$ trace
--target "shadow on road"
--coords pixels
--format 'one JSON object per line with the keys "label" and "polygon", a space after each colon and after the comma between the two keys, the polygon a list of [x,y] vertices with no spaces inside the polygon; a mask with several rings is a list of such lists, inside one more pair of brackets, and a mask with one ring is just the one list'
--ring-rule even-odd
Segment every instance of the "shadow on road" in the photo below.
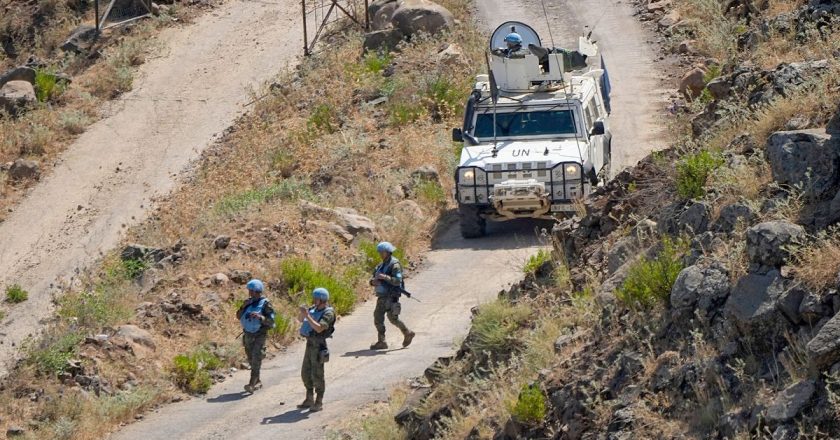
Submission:
{"label": "shadow on road", "polygon": [[295,423],[308,418],[310,412],[297,409],[293,409],[281,414],[271,417],[267,417],[262,420],[261,424],[265,425],[268,424],[288,424]]}
{"label": "shadow on road", "polygon": [[241,400],[250,394],[243,392],[233,393],[223,394],[216,397],[206,399],[208,403],[223,403]]}
{"label": "shadow on road", "polygon": [[431,246],[433,250],[458,249],[489,250],[511,250],[543,244],[540,237],[542,231],[550,232],[553,226],[553,221],[522,219],[503,222],[487,221],[487,236],[475,239],[463,239],[460,234],[457,216],[453,220],[447,221],[445,227],[438,228],[434,234]]}
{"label": "shadow on road", "polygon": [[390,352],[402,350],[405,348],[394,348],[396,349],[384,350],[376,350],[366,349],[348,352],[344,353],[341,357],[370,357],[382,355],[385,355]]}

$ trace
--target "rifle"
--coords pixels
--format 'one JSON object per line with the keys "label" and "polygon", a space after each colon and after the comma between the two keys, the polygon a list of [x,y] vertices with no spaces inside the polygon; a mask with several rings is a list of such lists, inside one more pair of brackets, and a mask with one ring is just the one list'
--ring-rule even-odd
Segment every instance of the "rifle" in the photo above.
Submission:
{"label": "rifle", "polygon": [[418,302],[422,302],[420,300],[412,296],[412,294],[406,290],[401,286],[392,286],[392,289],[400,295],[405,295],[405,296]]}

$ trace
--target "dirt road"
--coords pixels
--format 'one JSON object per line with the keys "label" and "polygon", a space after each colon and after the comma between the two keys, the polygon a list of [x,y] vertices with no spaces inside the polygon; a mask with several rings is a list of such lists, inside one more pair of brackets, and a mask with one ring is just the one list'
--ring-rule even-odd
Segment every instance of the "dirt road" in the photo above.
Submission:
{"label": "dirt road", "polygon": [[0,377],[24,339],[38,330],[40,321],[52,315],[51,298],[57,284],[68,282],[81,270],[118,244],[125,228],[142,220],[154,198],[169,193],[177,183],[177,176],[225,129],[242,113],[250,91],[280,72],[302,52],[302,38],[298,29],[299,2],[289,1],[284,3],[231,0],[202,16],[192,25],[165,30],[159,37],[164,47],[163,53],[141,67],[133,91],[110,104],[107,117],[89,128],[66,152],[47,178],[37,185],[0,227],[0,287],[17,282],[30,292],[29,302],[10,309],[0,331]]}
{"label": "dirt road", "polygon": [[[209,439],[248,439],[252,438],[315,439],[324,437],[325,421],[350,414],[364,404],[386,397],[388,386],[419,374],[438,357],[452,353],[453,342],[464,335],[469,326],[470,307],[493,298],[504,285],[521,278],[521,261],[536,250],[536,243],[528,226],[497,231],[484,239],[464,242],[452,228],[439,241],[447,246],[434,249],[427,254],[428,264],[409,281],[409,287],[423,297],[423,303],[406,302],[404,318],[419,334],[410,349],[375,353],[366,350],[374,335],[371,316],[373,304],[368,302],[339,322],[335,338],[331,342],[333,358],[327,367],[326,411],[312,417],[293,408],[303,396],[298,371],[303,347],[298,342],[287,352],[264,364],[264,382],[268,386],[255,395],[246,397],[240,392],[248,377],[247,372],[239,372],[230,380],[212,389],[206,399],[194,399],[171,405],[114,435],[117,440],[144,440],[148,438]],[[595,36],[604,35],[600,44],[606,55],[614,88],[612,120],[614,163],[618,169],[632,165],[651,151],[662,146],[656,139],[661,126],[658,115],[662,94],[651,61],[655,55],[645,44],[647,36],[634,19],[630,7],[607,0],[594,0],[579,8],[562,2],[548,6],[550,14],[570,7],[574,15],[551,28],[557,42],[574,40],[581,23],[600,22]],[[540,7],[528,3],[517,9],[508,0],[479,0],[477,4],[484,27],[491,30],[503,20],[516,19],[537,24],[545,22],[541,14],[532,16],[528,12]],[[399,344],[400,336],[391,327],[388,341],[393,345]],[[544,24],[539,29],[547,35]]]}
{"label": "dirt road", "polygon": [[[337,323],[335,337],[330,341],[331,359],[326,366],[327,385],[325,411],[311,417],[294,408],[304,396],[299,370],[304,346],[295,343],[287,352],[263,364],[262,382],[267,386],[254,395],[245,397],[241,391],[248,378],[248,372],[237,372],[233,378],[211,390],[206,399],[194,399],[174,404],[128,427],[112,438],[120,440],[172,439],[191,440],[272,438],[291,439],[323,438],[326,420],[334,419],[378,398],[386,397],[388,387],[404,379],[421,375],[432,360],[451,353],[454,343],[466,333],[470,319],[470,308],[491,299],[507,284],[519,280],[524,259],[536,252],[532,223],[493,232],[487,239],[466,241],[460,238],[457,228],[450,228],[438,242],[442,245],[429,252],[423,270],[407,280],[407,286],[422,302],[404,300],[402,319],[418,334],[410,348],[375,353],[367,349],[375,339],[372,317],[374,301],[369,301]],[[394,327],[387,324],[389,346],[399,348],[402,337]]]}

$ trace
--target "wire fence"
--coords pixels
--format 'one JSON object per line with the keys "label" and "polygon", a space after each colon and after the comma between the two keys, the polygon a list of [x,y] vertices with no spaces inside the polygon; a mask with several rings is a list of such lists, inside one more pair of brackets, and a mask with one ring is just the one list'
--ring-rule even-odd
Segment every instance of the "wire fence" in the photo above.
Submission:
{"label": "wire fence", "polygon": [[311,55],[317,42],[327,34],[332,27],[340,21],[348,19],[365,30],[369,30],[369,18],[367,12],[370,0],[301,0],[303,32],[304,40],[304,55]]}
{"label": "wire fence", "polygon": [[150,16],[152,12],[151,0],[94,0],[95,14],[95,25],[98,32],[111,27],[117,26]]}

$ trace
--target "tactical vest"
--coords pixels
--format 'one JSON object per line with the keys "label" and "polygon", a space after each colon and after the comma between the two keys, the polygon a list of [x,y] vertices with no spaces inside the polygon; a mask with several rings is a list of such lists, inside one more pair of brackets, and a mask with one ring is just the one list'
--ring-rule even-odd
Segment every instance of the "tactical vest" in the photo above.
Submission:
{"label": "tactical vest", "polygon": [[[316,336],[320,336],[327,337],[331,335],[330,328],[326,329],[319,334],[314,332],[314,331],[308,320],[304,320],[300,329],[300,335],[305,337]],[[327,311],[333,311],[333,307],[326,307],[322,310],[318,310],[314,306],[309,309],[309,313],[313,318],[317,322],[319,322]],[[330,327],[332,327],[333,323],[329,323]]]}
{"label": "tactical vest", "polygon": [[262,321],[259,319],[249,317],[250,313],[256,312],[262,315],[264,307],[267,302],[267,298],[260,298],[260,300],[252,303],[246,307],[241,316],[240,320],[243,330],[248,333],[258,333],[262,327]]}
{"label": "tactical vest", "polygon": [[[393,256],[387,264],[381,263],[375,268],[374,273],[374,279],[379,273],[391,276],[391,272],[395,264],[399,263]],[[393,293],[393,286],[386,282],[382,281],[375,285],[375,292],[377,296],[383,296],[388,295]],[[401,284],[403,279],[400,279]]]}

